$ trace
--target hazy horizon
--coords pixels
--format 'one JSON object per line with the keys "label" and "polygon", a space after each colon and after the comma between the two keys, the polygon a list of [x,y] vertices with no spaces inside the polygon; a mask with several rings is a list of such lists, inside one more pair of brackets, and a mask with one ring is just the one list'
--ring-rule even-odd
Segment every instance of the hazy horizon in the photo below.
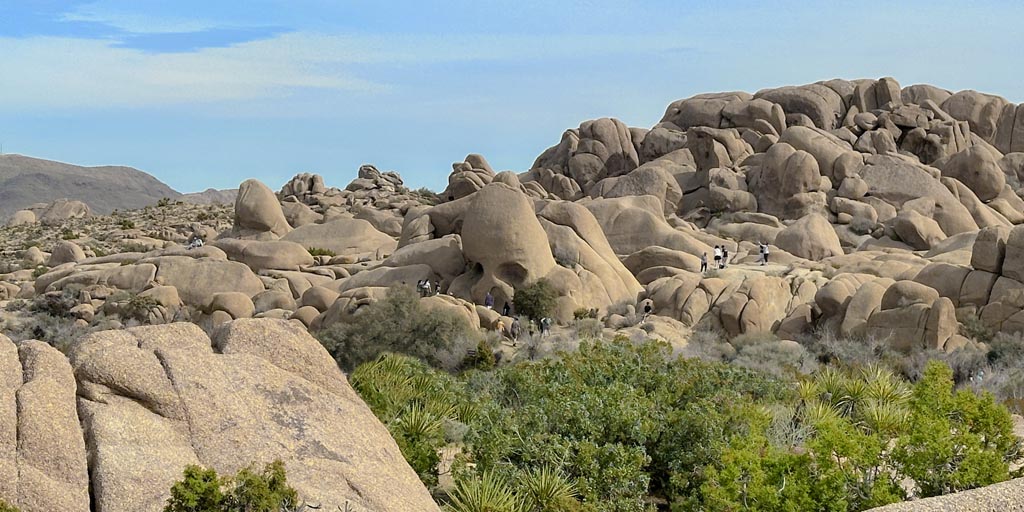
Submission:
{"label": "hazy horizon", "polygon": [[364,162],[401,173],[410,187],[444,188],[451,163],[481,152],[496,169],[525,171],[543,150],[558,142],[562,132],[590,118],[617,117],[631,126],[651,127],[671,101],[701,93],[795,85],[827,79],[895,77],[903,85],[929,83],[955,91],[968,88],[1018,101],[1024,99],[1024,85],[1014,67],[1016,26],[1024,6],[1006,2],[907,3],[865,6],[855,2],[837,2],[826,8],[794,2],[562,2],[498,2],[457,0],[438,7],[403,1],[384,7],[367,2],[259,1],[245,3],[81,1],[0,2],[0,142],[6,152],[86,166],[123,165],[146,171],[180,192],[233,188],[250,176],[277,187],[299,172],[320,172],[332,186],[345,186]]}

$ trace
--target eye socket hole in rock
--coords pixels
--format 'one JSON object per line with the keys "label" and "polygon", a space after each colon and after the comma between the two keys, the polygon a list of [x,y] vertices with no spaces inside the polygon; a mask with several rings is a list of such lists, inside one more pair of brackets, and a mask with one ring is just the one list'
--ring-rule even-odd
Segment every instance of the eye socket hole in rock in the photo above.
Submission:
{"label": "eye socket hole in rock", "polygon": [[501,280],[514,286],[521,285],[526,279],[528,275],[528,271],[522,264],[515,262],[507,262],[498,267],[495,275]]}

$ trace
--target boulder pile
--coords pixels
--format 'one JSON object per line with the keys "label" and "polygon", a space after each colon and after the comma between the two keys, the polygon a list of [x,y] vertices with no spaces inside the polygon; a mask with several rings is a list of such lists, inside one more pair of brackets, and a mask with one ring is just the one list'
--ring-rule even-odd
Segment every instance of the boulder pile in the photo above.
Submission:
{"label": "boulder pile", "polygon": [[[703,94],[673,102],[655,127],[635,129],[611,117],[588,121],[568,131],[525,172],[495,171],[483,156],[473,153],[453,165],[446,188],[439,194],[407,190],[400,175],[364,164],[348,187],[330,187],[319,174],[297,174],[277,192],[252,179],[240,185],[232,222],[205,247],[189,251],[175,245],[97,258],[66,244],[23,252],[24,268],[0,275],[0,300],[73,291],[83,319],[132,316],[123,295],[152,297],[157,304],[139,316],[150,322],[190,319],[210,332],[218,325],[248,317],[287,318],[314,330],[348,320],[394,285],[428,281],[440,289],[447,307],[474,312],[489,294],[498,306],[513,304],[516,291],[544,279],[559,293],[554,319],[568,323],[579,310],[597,310],[607,328],[620,328],[641,303],[653,305],[653,314],[681,326],[674,340],[685,344],[688,326],[711,325],[731,335],[770,333],[788,340],[825,325],[845,335],[890,339],[893,347],[907,351],[922,347],[951,350],[969,342],[958,334],[958,324],[977,318],[994,331],[1024,331],[1024,265],[1017,256],[1024,245],[1024,202],[1018,193],[1024,167],[1024,125],[1017,122],[1017,106],[1000,98],[971,91],[952,92],[926,85],[903,87],[892,79],[838,80],[758,91]],[[491,328],[497,318],[481,307],[478,316],[466,315],[469,326]],[[716,247],[728,254],[726,267],[719,269],[711,259]],[[710,261],[707,272],[700,272],[702,256]],[[760,265],[764,250],[771,254],[768,264]]]}

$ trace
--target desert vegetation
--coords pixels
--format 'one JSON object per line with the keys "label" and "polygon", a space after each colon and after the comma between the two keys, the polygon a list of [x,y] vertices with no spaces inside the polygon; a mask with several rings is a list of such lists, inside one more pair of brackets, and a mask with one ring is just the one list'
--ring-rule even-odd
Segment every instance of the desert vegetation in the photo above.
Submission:
{"label": "desert vegetation", "polygon": [[[1020,457],[1018,440],[1013,434],[1009,412],[989,393],[955,385],[953,368],[939,359],[927,363],[914,383],[879,362],[864,366],[787,364],[797,360],[785,350],[766,349],[788,363],[768,371],[772,358],[752,367],[743,357],[713,361],[675,355],[669,345],[657,342],[634,343],[621,339],[583,341],[578,350],[538,361],[507,364],[492,371],[470,370],[457,375],[430,366],[418,358],[387,353],[356,368],[350,378],[355,388],[392,432],[407,459],[445,505],[458,512],[490,510],[861,510],[914,497],[934,496],[995,483],[1010,478],[1010,464]],[[438,487],[439,455],[458,448],[449,472],[455,482],[443,490]],[[558,498],[536,501],[538,487],[559,489],[541,494]],[[754,356],[745,345],[736,352]],[[772,347],[771,341],[750,346]]]}

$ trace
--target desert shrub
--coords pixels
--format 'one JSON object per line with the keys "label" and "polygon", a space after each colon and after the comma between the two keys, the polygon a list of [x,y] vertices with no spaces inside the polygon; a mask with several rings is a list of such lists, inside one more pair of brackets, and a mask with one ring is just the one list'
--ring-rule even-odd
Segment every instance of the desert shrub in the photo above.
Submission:
{"label": "desert shrub", "polygon": [[478,342],[476,349],[468,353],[462,363],[462,368],[472,368],[482,370],[490,370],[494,368],[496,361],[493,351],[485,338],[481,338]]}
{"label": "desert shrub", "polygon": [[987,354],[987,359],[989,363],[995,366],[1004,366],[1009,367],[1020,366],[1024,366],[1024,336],[1018,333],[1012,335],[1000,332],[994,336],[988,344],[989,350]]}
{"label": "desert shrub", "polygon": [[12,340],[18,341],[32,339],[43,341],[62,352],[67,353],[78,338],[91,331],[88,327],[82,327],[76,324],[73,318],[55,316],[43,313],[37,313],[31,317],[29,321],[17,324],[7,332]]}
{"label": "desert shrub", "polygon": [[138,295],[132,295],[126,302],[124,306],[124,310],[127,317],[144,323],[148,321],[151,315],[156,314],[160,308],[160,304],[156,300],[151,297]]}
{"label": "desert shrub", "polygon": [[858,235],[866,235],[871,233],[875,229],[877,222],[872,221],[868,218],[862,217],[854,217],[848,225],[849,229],[854,233]]}
{"label": "desert shrub", "polygon": [[2,500],[0,500],[0,512],[20,512],[18,511],[20,510],[13,506],[9,505],[5,502]]}
{"label": "desert shrub", "polygon": [[49,268],[44,265],[39,265],[33,270],[32,275],[34,279],[37,279],[48,272]]}
{"label": "desert shrub", "polygon": [[441,197],[436,193],[425,187],[422,187],[408,192],[423,204],[432,206],[441,203]]}
{"label": "desert shrub", "polygon": [[170,495],[163,512],[273,512],[306,510],[305,505],[300,503],[297,492],[288,485],[284,464],[278,460],[265,466],[262,471],[258,472],[251,468],[243,468],[232,478],[223,478],[217,475],[216,470],[190,465],[184,470],[183,479],[172,486]]}
{"label": "desert shrub", "polygon": [[894,450],[893,457],[898,468],[915,482],[917,493],[924,498],[993,484],[1009,478],[1009,463],[1019,457],[1020,441],[1013,433],[1013,424],[1008,411],[997,404],[991,394],[986,393],[979,395],[964,389],[954,393],[952,369],[940,362],[933,361],[927,366],[923,378],[915,386],[910,402],[909,432],[900,439]]}
{"label": "desert shrub", "polygon": [[598,314],[598,310],[593,308],[579,308],[573,311],[574,320],[579,320],[589,318],[597,318]]}
{"label": "desert shrub", "polygon": [[979,342],[987,343],[993,339],[994,333],[981,319],[979,316],[967,316],[960,324],[959,330],[961,335]]}
{"label": "desert shrub", "polygon": [[805,348],[797,343],[777,340],[760,343],[748,344],[740,349],[732,364],[745,368],[781,378],[788,375],[801,375],[813,372],[817,366],[815,359]]}
{"label": "desert shrub", "polygon": [[49,292],[36,296],[33,300],[31,307],[32,311],[46,314],[57,317],[68,317],[71,315],[70,310],[76,306],[78,302],[74,294],[69,290]]}
{"label": "desert shrub", "polygon": [[551,315],[555,307],[558,296],[557,292],[551,284],[545,279],[541,279],[536,282],[528,286],[516,290],[513,299],[516,313],[522,315],[526,316],[532,320],[539,321],[543,318]]}
{"label": "desert shrub", "polygon": [[313,247],[307,249],[311,256],[324,256],[333,257],[337,254],[333,251],[328,249]]}
{"label": "desert shrub", "polygon": [[720,362],[729,361],[736,357],[737,352],[735,348],[725,340],[725,334],[702,322],[696,326],[682,351],[683,357],[694,358],[711,362]]}
{"label": "desert shrub", "polygon": [[595,318],[586,318],[575,321],[575,325],[576,335],[582,339],[591,339],[600,338],[603,333],[603,325],[601,321]]}
{"label": "desert shrub", "polygon": [[[810,428],[796,436],[773,436],[771,412],[752,410],[750,429],[731,439],[720,461],[708,468],[709,477],[700,490],[704,505],[711,509],[745,509],[744,503],[757,503],[756,510],[861,510],[905,499],[903,484],[909,483],[915,497],[933,496],[991,484],[1008,479],[1008,463],[1019,458],[1018,440],[1013,434],[1009,413],[986,394],[979,395],[969,391],[955,392],[951,369],[940,361],[932,361],[925,367],[921,380],[912,387],[892,372],[878,365],[853,372],[829,368],[800,383],[798,407],[783,414],[783,422]],[[787,441],[802,438],[798,451]]]}
{"label": "desert shrub", "polygon": [[157,207],[163,208],[167,207],[171,205],[171,199],[166,197],[164,197],[157,201]]}
{"label": "desert shrub", "polygon": [[21,311],[27,308],[29,304],[26,300],[22,299],[16,299],[11,301],[5,306],[5,310],[9,312],[16,312]]}
{"label": "desert shrub", "polygon": [[73,231],[71,228],[66,228],[61,231],[60,235],[61,239],[66,240],[72,240],[78,238],[78,234]]}
{"label": "desert shrub", "polygon": [[132,220],[128,219],[122,219],[119,224],[121,230],[128,230],[133,229],[137,226],[135,224]]}
{"label": "desert shrub", "polygon": [[204,222],[209,220],[212,218],[210,214],[206,211],[202,211],[197,214],[196,219],[199,222]]}
{"label": "desert shrub", "polygon": [[438,449],[447,444],[444,426],[446,421],[467,424],[475,415],[475,410],[466,394],[453,378],[442,372],[433,370],[421,361],[407,356],[387,353],[370,362],[360,365],[350,375],[351,384],[391,432],[405,458],[428,486],[435,486],[437,481]]}
{"label": "desert shrub", "polygon": [[578,351],[557,358],[503,368],[487,378],[474,374],[468,384],[474,396],[491,397],[482,404],[481,413],[467,437],[475,461],[480,471],[494,471],[513,482],[518,471],[545,465],[558,468],[575,482],[580,496],[600,510],[646,510],[645,499],[648,495],[687,496],[701,483],[703,468],[717,458],[721,436],[744,423],[735,404],[783,393],[775,382],[737,368],[672,358],[669,345],[652,342],[636,345],[624,340],[582,342]]}
{"label": "desert shrub", "polygon": [[468,348],[476,345],[476,335],[460,317],[448,311],[428,310],[421,306],[417,294],[410,286],[395,286],[390,289],[384,299],[360,309],[349,322],[336,324],[317,334],[321,342],[344,370],[350,371],[360,364],[374,359],[382,353],[391,352],[417,357],[435,366],[453,370],[462,360]]}

